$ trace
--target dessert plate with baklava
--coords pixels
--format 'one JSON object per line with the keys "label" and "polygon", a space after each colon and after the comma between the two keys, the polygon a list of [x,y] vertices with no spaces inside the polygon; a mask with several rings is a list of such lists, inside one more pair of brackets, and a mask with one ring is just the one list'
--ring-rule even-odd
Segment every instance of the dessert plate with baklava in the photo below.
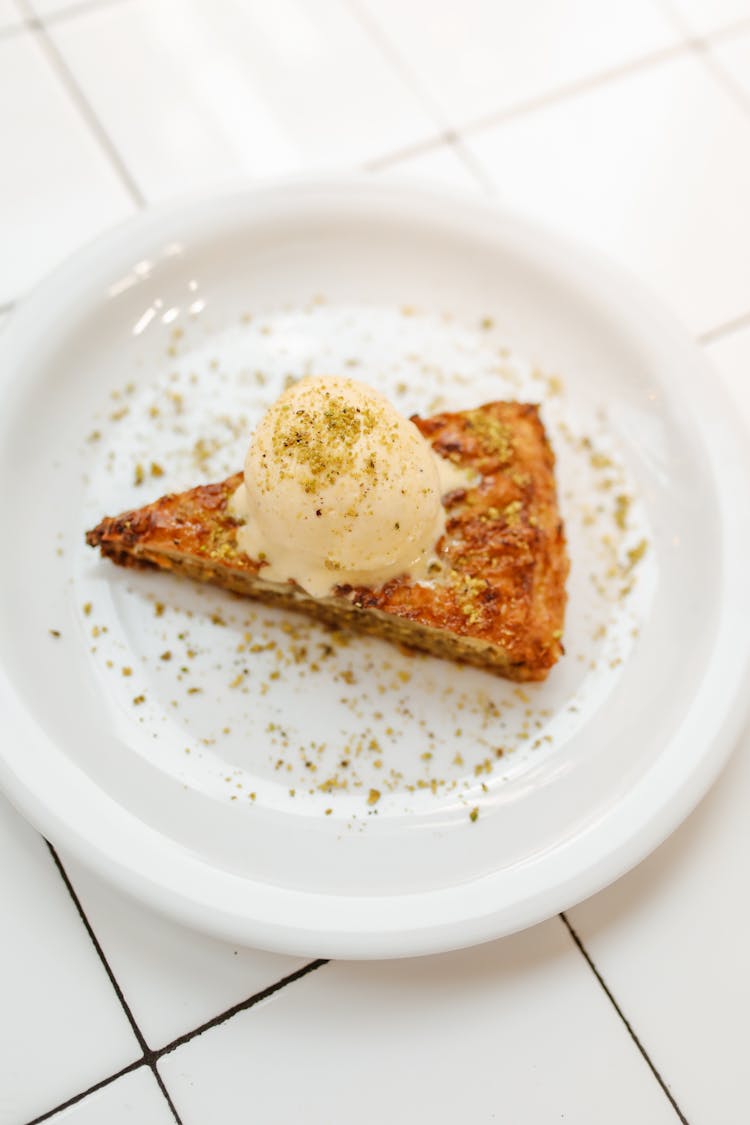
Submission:
{"label": "dessert plate with baklava", "polygon": [[589,252],[492,207],[420,189],[360,180],[315,179],[261,186],[147,212],[91,244],[51,276],[14,312],[0,339],[0,457],[3,546],[0,556],[0,782],[12,801],[53,843],[131,895],[186,924],[234,942],[308,956],[385,957],[431,953],[486,941],[531,925],[599,890],[641,860],[689,813],[717,775],[740,731],[749,658],[748,474],[737,425],[699,349],[638,285]]}

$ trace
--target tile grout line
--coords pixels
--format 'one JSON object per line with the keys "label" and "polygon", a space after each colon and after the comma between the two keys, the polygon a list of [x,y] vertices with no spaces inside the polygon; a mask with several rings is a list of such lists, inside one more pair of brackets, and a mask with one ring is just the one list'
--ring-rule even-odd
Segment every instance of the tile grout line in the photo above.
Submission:
{"label": "tile grout line", "polygon": [[673,28],[684,40],[689,41],[694,37],[695,33],[688,20],[684,16],[677,5],[673,0],[656,0],[656,6],[660,11],[663,17],[671,24]]}
{"label": "tile grout line", "polygon": [[129,0],[75,0],[60,10],[50,12],[44,15],[43,22],[48,25],[67,21],[100,9],[104,9],[129,2]]}
{"label": "tile grout line", "polygon": [[725,40],[741,36],[750,32],[750,15],[739,20],[717,28],[707,33],[703,36],[702,40],[706,45],[712,46],[716,43],[720,43]]}
{"label": "tile grout line", "polygon": [[481,161],[475,155],[471,149],[464,144],[460,136],[456,135],[453,145],[457,157],[461,160],[465,167],[479,183],[484,194],[490,197],[494,196],[496,192],[496,187]]}
{"label": "tile grout line", "polygon": [[35,35],[40,46],[44,51],[50,64],[97,142],[110,161],[133,202],[140,208],[145,207],[145,198],[118,151],[83,92],[59,50],[50,36],[45,22],[37,16],[30,0],[17,0],[26,17],[26,25]]}
{"label": "tile grout line", "polygon": [[521,101],[505,109],[470,120],[460,130],[461,134],[480,132],[547,107],[556,103],[565,101],[641,71],[649,69],[689,52],[689,44],[681,42],[654,51],[605,70],[599,71],[582,78],[563,84],[552,90]]}
{"label": "tile grout line", "polygon": [[[463,139],[565,101],[641,71],[647,70],[671,59],[689,55],[691,44],[686,41],[665,47],[619,65],[561,85],[551,90],[520,101],[505,108],[472,119],[448,132],[444,139]],[[386,166],[391,162],[402,158],[404,152],[400,150],[391,155],[378,158],[377,163],[380,168]]]}
{"label": "tile grout line", "polygon": [[81,920],[105,970],[133,1032],[143,1053],[144,1058],[148,1057],[150,1050],[126,1000],[98,939],[83,909],[82,905],[58,854],[54,847],[49,841],[45,841],[48,849],[55,865],[75,906]]}
{"label": "tile grout line", "polygon": [[[182,1123],[158,1069],[157,1063],[163,1057],[206,1032],[228,1021],[240,1012],[249,1009],[298,980],[329,963],[327,959],[317,959],[307,964],[200,1025],[156,1050],[145,1047],[143,1057],[133,1062],[31,1120],[25,1125],[39,1125],[130,1073],[143,1068],[150,1069],[173,1114],[177,1125]],[[129,1010],[123,999],[99,944],[89,924],[76,894],[53,846],[45,840],[48,848],[89,935],[128,1014]]]}
{"label": "tile grout line", "polygon": [[[680,36],[682,41],[649,52],[610,68],[560,86],[548,92],[518,103],[503,110],[470,120],[459,127],[451,128],[445,121],[442,111],[412,72],[387,34],[362,6],[362,0],[349,0],[350,9],[390,63],[401,75],[443,129],[442,141],[457,142],[458,135],[480,131],[599,86],[691,51],[702,54],[716,41],[726,39],[750,29],[750,18],[745,17],[701,36],[694,34],[688,26],[683,24],[667,2],[660,5],[665,17]],[[401,160],[410,148],[372,161],[378,167],[384,167],[393,160]],[[486,180],[473,162],[464,158],[465,164],[486,188]],[[735,88],[735,92],[745,100],[744,92]]]}
{"label": "tile grout line", "polygon": [[452,130],[409,145],[390,153],[370,158],[361,167],[366,171],[375,173],[394,167],[404,161],[436,151],[444,147],[450,149],[472,177],[486,194],[491,195],[494,190],[494,186],[481,165],[475,158],[473,153],[465,147],[459,134]]}
{"label": "tile grout line", "polygon": [[198,1026],[157,1049],[149,1047],[136,1021],[62,862],[53,845],[45,839],[47,848],[121,1005],[142,1052],[142,1057],[125,1067],[35,1118],[26,1125],[37,1125],[129,1073],[145,1066],[150,1070],[173,1115],[176,1125],[182,1125],[181,1119],[158,1069],[158,1063],[161,1058],[204,1033],[226,1022],[241,1011],[247,1010],[291,984],[328,963],[325,958],[312,961]]}
{"label": "tile grout line", "polygon": [[566,928],[572,941],[586,962],[589,968],[626,1029],[634,1044],[683,1125],[690,1125],[682,1112],[673,1095],[640,1041],[632,1026],[626,1017],[583,944],[579,936],[568,919],[565,913],[561,912],[559,916]]}
{"label": "tile grout line", "polygon": [[163,1057],[208,1031],[225,1023],[241,1012],[249,1009],[295,982],[329,963],[329,959],[316,959],[289,974],[273,984],[233,1006],[189,1032],[185,1033],[152,1053],[157,1062]]}
{"label": "tile grout line", "polygon": [[[428,152],[444,143],[455,144],[459,155],[463,156],[463,140],[474,135],[605,86],[610,83],[651,68],[681,56],[694,56],[705,57],[713,43],[750,30],[750,18],[738,22],[701,37],[690,34],[683,28],[675,27],[683,37],[682,41],[659,49],[611,68],[559,86],[549,91],[519,102],[504,109],[471,119],[459,126],[444,129],[440,134],[373,158],[364,164],[366,169],[375,171],[387,168],[405,159]],[[473,174],[482,180],[482,185],[487,186],[472,161],[469,165]],[[747,109],[747,96],[735,88],[733,92],[743,99]]]}
{"label": "tile grout line", "polygon": [[88,1096],[108,1086],[119,1079],[137,1070],[146,1065],[145,1059],[139,1059],[129,1065],[101,1080],[88,1088],[29,1121],[25,1125],[38,1125],[78,1103]]}
{"label": "tile grout line", "polygon": [[554,89],[519,102],[504,109],[472,119],[453,129],[448,129],[440,136],[375,158],[366,165],[374,170],[387,167],[411,155],[417,155],[443,143],[460,141],[469,136],[495,127],[608,84],[681,56],[704,52],[714,41],[728,37],[732,32],[750,29],[750,20],[743,20],[738,24],[722,29],[703,38],[686,36],[683,41],[654,51],[611,68],[559,86]]}
{"label": "tile grout line", "polygon": [[[387,62],[419,100],[441,131],[436,143],[429,143],[410,155],[428,152],[445,144],[450,148],[469,174],[479,185],[484,193],[491,194],[493,189],[492,184],[483,167],[462,143],[456,132],[448,127],[440,107],[412,69],[391,37],[371,15],[364,5],[364,0],[349,0],[349,9]],[[370,166],[371,170],[376,171],[379,165],[376,157]],[[385,168],[393,161],[386,158]]]}
{"label": "tile grout line", "polygon": [[182,1125],[182,1122],[169,1092],[154,1060],[150,1065],[151,1072],[173,1116],[176,1125]]}
{"label": "tile grout line", "polygon": [[445,145],[453,145],[457,138],[456,134],[451,131],[445,131],[411,143],[391,152],[368,158],[360,166],[366,171],[377,172],[401,161],[426,154]]}
{"label": "tile grout line", "polygon": [[745,17],[740,20],[702,34],[694,32],[690,25],[676,5],[673,0],[657,0],[661,11],[678,33],[682,35],[694,56],[705,68],[717,83],[722,86],[745,115],[750,116],[750,98],[747,93],[711,50],[714,46],[750,31],[750,18]]}
{"label": "tile grout line", "polygon": [[370,14],[363,4],[363,0],[348,0],[347,6],[354,18],[379,52],[395,73],[400,76],[406,86],[419,101],[424,109],[434,121],[437,129],[444,134],[448,127],[441,109],[410,66],[390,36]]}
{"label": "tile grout line", "polygon": [[[180,1119],[156,1066],[159,1059],[201,1035],[328,963],[322,959],[314,961],[155,1051],[148,1048],[61,862],[52,845],[47,842],[48,848],[143,1051],[143,1057],[33,1120],[27,1125],[37,1125],[124,1076],[146,1065],[150,1068],[178,1124]],[[750,107],[746,95],[711,57],[707,48],[713,40],[723,39],[750,26],[750,21],[744,21],[719,29],[704,38],[689,37],[687,41],[563,87],[505,111],[469,123],[460,131],[472,133],[488,128],[657,64],[689,50],[698,55],[747,111]],[[18,0],[28,15],[25,24],[0,29],[0,41],[28,29],[36,34],[50,61],[97,140],[113,164],[134,202],[140,207],[145,206],[145,199],[118,152],[50,37],[44,22],[36,16],[27,0]],[[587,963],[683,1125],[689,1124],[566,916],[563,912],[561,918],[572,940]],[[386,167],[446,144],[453,148],[475,177],[486,186],[476,167],[463,154],[460,135],[447,129],[441,135],[372,161],[367,167]],[[369,16],[364,19],[357,2],[351,7],[361,23],[411,89],[434,114],[431,101],[413,81],[398,53],[376,27],[373,31]],[[126,0],[83,0],[50,16],[47,22],[54,23]],[[698,343],[709,344],[750,324],[750,311],[698,336]],[[13,301],[0,305],[0,314],[11,311]]]}
{"label": "tile grout line", "polygon": [[714,42],[726,39],[750,30],[750,16],[744,16],[702,33],[695,31],[673,0],[656,0],[659,9],[677,33],[689,42],[701,42],[710,45]]}
{"label": "tile grout line", "polygon": [[712,344],[746,328],[750,327],[750,311],[749,311],[707,330],[696,337],[697,342],[704,346]]}
{"label": "tile grout line", "polygon": [[182,1125],[171,1098],[157,1070],[155,1053],[148,1045],[109,963],[102,947],[85,912],[78,896],[55,848],[49,841],[45,841],[48,849],[59,874],[78,913],[81,921],[91,941],[142,1052],[142,1058],[137,1065],[148,1065],[166,1100],[177,1124]]}
{"label": "tile grout line", "polygon": [[[363,168],[376,171],[413,156],[418,156],[446,144],[451,145],[470,173],[485,190],[491,186],[483,171],[462,144],[462,135],[480,132],[598,87],[687,52],[702,53],[714,43],[750,30],[750,18],[743,18],[698,37],[672,18],[673,27],[683,36],[683,42],[666,47],[521,102],[504,110],[471,120],[456,129],[446,128],[435,135],[365,162]],[[49,25],[65,21],[98,9],[128,2],[128,0],[82,0],[43,18],[36,15],[30,0],[16,0],[26,13],[25,23],[0,29],[0,40],[27,30],[36,32],[60,78],[112,163],[137,206],[144,207],[147,201],[48,33]],[[359,0],[350,0],[350,10],[413,92],[438,122],[442,119],[441,111],[413,77],[400,55],[380,29],[361,8]],[[720,76],[748,109],[746,96],[718,66]]]}
{"label": "tile grout line", "polygon": [[702,63],[718,84],[722,86],[745,116],[750,116],[750,98],[740,84],[736,82],[733,76],[717,58],[711,49],[711,44],[701,40],[695,40],[691,45],[697,59]]}
{"label": "tile grout line", "polygon": [[[78,0],[59,10],[48,13],[43,21],[46,25],[62,23],[98,9],[106,8],[125,3],[130,0]],[[0,28],[0,42],[7,38],[11,38],[21,34],[36,30],[36,24],[42,22],[41,18],[34,15],[27,15],[19,18],[18,22],[12,23]]]}

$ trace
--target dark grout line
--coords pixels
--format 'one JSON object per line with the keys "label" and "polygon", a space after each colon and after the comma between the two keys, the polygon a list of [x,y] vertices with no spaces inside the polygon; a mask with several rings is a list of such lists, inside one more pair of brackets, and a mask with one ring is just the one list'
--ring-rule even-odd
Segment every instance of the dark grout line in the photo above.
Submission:
{"label": "dark grout line", "polygon": [[169,1093],[159,1072],[155,1062],[154,1062],[151,1068],[156,1081],[173,1115],[176,1125],[182,1125],[182,1121]]}
{"label": "dark grout line", "polygon": [[567,929],[571,939],[586,962],[626,1029],[632,1040],[675,1112],[682,1125],[690,1125],[665,1082],[640,1041],[633,1028],[620,1007],[565,913],[558,915]]}
{"label": "dark grout line", "polygon": [[366,169],[375,172],[386,169],[411,158],[426,154],[445,145],[449,146],[473,178],[477,180],[484,192],[491,193],[493,189],[489,178],[470,152],[462,145],[457,134],[447,126],[442,110],[416,76],[392,38],[370,14],[360,0],[349,0],[349,9],[386,60],[417,98],[440,130],[439,134],[381,157],[376,157],[365,165]]}
{"label": "dark grout line", "polygon": [[145,1065],[145,1060],[140,1059],[95,1084],[71,1098],[29,1121],[25,1125],[39,1125],[81,1101],[90,1095],[106,1087],[121,1078]]}
{"label": "dark grout line", "polygon": [[103,126],[87,99],[48,32],[46,23],[38,18],[29,0],[18,0],[19,5],[25,13],[27,26],[35,33],[38,43],[45,52],[50,64],[95,138],[115,169],[122,183],[137,206],[142,209],[146,203],[144,196]]}
{"label": "dark grout line", "polygon": [[[517,103],[507,108],[466,122],[454,129],[449,129],[436,136],[375,158],[365,164],[366,170],[379,171],[410,157],[420,155],[444,143],[457,143],[460,147],[466,138],[514,120],[596,89],[617,80],[646,70],[677,57],[689,55],[693,42],[684,41],[661,49],[609,69],[556,88],[548,92]],[[491,182],[482,174],[482,184],[491,186]],[[473,161],[470,168],[476,174],[476,166]],[[474,156],[468,148],[467,155]]]}
{"label": "dark grout line", "polygon": [[151,1052],[116,979],[103,950],[84,911],[81,903],[66,871],[54,847],[49,841],[45,841],[58,871],[75,906],[80,918],[97,953],[143,1053],[144,1058],[148,1059]]}
{"label": "dark grout line", "polygon": [[204,1033],[226,1022],[239,1013],[249,1009],[289,985],[322,967],[329,963],[327,959],[316,959],[259,992],[231,1007],[215,1017],[191,1031],[184,1034],[152,1053],[156,1060],[160,1059]]}
{"label": "dark grout line", "polygon": [[159,1073],[154,1065],[150,1066],[148,1059],[144,1058],[132,1063],[98,1082],[26,1123],[26,1125],[39,1125],[43,1122],[47,1121],[88,1097],[129,1074],[142,1068],[147,1068],[151,1069],[157,1083],[173,1115],[176,1125],[182,1125],[181,1119]]}
{"label": "dark grout line", "polygon": [[466,123],[459,130],[461,137],[483,131],[504,123],[530,114],[557,103],[562,103],[577,96],[654,67],[688,53],[690,45],[684,41],[654,51],[605,70],[557,87],[550,91],[517,103],[503,110],[480,117]]}
{"label": "dark grout line", "polygon": [[145,1065],[149,1067],[171,1110],[177,1125],[182,1125],[180,1118],[170,1096],[156,1067],[156,1053],[149,1047],[125,998],[121,988],[111,968],[101,945],[86,915],[79,898],[55,849],[49,841],[45,841],[58,871],[75,906],[81,920],[104,968],[141,1049],[143,1056],[136,1065]]}
{"label": "dark grout line", "polygon": [[[682,41],[656,50],[611,68],[559,87],[553,90],[495,113],[465,123],[457,130],[460,138],[488,129],[609,84],[609,83],[652,68],[670,60],[692,53],[710,59],[710,48],[714,43],[746,31],[750,31],[750,18],[744,18],[738,22],[702,36],[696,35],[673,18],[674,29],[683,36]],[[739,95],[748,108],[748,98],[717,64],[716,69],[728,80],[726,85],[734,87],[735,96]]]}
{"label": "dark grout line", "polygon": [[484,174],[482,166],[474,158],[471,149],[463,144],[466,138],[578,96],[681,56],[697,55],[701,57],[747,111],[750,107],[750,100],[711,56],[709,48],[713,43],[743,30],[750,30],[750,18],[709,34],[702,38],[689,34],[686,29],[675,28],[683,34],[683,40],[635,59],[562,86],[499,111],[466,122],[437,136],[373,159],[364,166],[369,170],[376,171],[387,168],[411,157],[421,155],[445,143],[453,143],[458,154],[487,190],[493,191],[492,181]]}
{"label": "dark grout line", "polygon": [[144,1056],[26,1123],[26,1125],[39,1125],[128,1074],[143,1067],[150,1069],[173,1115],[176,1125],[182,1125],[181,1119],[157,1067],[158,1060],[207,1031],[226,1022],[241,1011],[247,1010],[291,984],[327,964],[329,960],[319,959],[311,962],[250,997],[228,1009],[191,1031],[177,1038],[158,1050],[148,1048],[135,1023],[98,942],[84,913],[78,898],[55,850],[49,842],[45,841],[59,872],[127,1014],[139,1040],[143,1044]]}
{"label": "dark grout line", "polygon": [[240,1012],[248,1009],[329,962],[321,959],[310,962],[299,969],[249,997],[157,1050],[149,1047],[128,1004],[61,860],[53,845],[45,840],[46,845],[107,975],[133,1031],[142,1052],[142,1058],[127,1067],[31,1122],[27,1125],[35,1125],[119,1077],[141,1066],[147,1066],[151,1071],[171,1111],[177,1125],[182,1125],[181,1119],[157,1067],[158,1060],[203,1033],[224,1023]]}
{"label": "dark grout line", "polygon": [[702,333],[697,338],[698,343],[704,346],[709,345],[723,338],[743,329],[750,327],[750,311],[749,311]]}

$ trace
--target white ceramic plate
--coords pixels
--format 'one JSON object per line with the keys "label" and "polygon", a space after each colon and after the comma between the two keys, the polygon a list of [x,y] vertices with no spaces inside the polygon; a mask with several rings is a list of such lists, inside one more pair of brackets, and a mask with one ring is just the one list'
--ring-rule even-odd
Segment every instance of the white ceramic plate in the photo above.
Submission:
{"label": "white ceramic plate", "polygon": [[[57,271],[16,312],[2,338],[0,646],[3,733],[0,778],[11,798],[47,836],[126,890],[180,920],[234,941],[305,955],[359,957],[422,954],[486,940],[529,925],[599,889],[641,859],[689,812],[717,774],[739,729],[749,649],[747,472],[733,420],[697,348],[654,304],[612,268],[545,232],[483,206],[367,181],[310,181],[262,188],[147,213],[94,243]],[[520,689],[483,673],[401,653],[375,640],[328,635],[322,628],[167,576],[121,571],[84,546],[83,531],[108,514],[238,468],[253,422],[289,379],[309,371],[349,373],[380,387],[407,413],[512,396],[540,401],[555,449],[572,563],[565,657],[544,684]]]}

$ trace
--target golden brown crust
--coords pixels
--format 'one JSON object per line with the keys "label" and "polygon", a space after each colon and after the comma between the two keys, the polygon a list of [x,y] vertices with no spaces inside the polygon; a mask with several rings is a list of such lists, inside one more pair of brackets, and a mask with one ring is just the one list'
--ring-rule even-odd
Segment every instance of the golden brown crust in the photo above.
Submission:
{"label": "golden brown crust", "polygon": [[557,507],[553,458],[536,405],[496,402],[468,411],[412,419],[437,453],[482,475],[476,487],[458,490],[444,498],[447,514],[446,531],[437,548],[444,569],[430,583],[412,583],[407,575],[391,580],[380,589],[340,586],[329,599],[312,599],[291,582],[283,586],[263,581],[262,564],[237,550],[237,521],[227,512],[227,501],[243,479],[239,473],[219,483],[200,486],[180,494],[168,495],[145,507],[103,521],[86,536],[88,543],[122,566],[158,566],[256,598],[295,609],[336,624],[342,624],[445,657],[479,665],[516,680],[542,680],[561,654],[568,565],[563,528]]}

